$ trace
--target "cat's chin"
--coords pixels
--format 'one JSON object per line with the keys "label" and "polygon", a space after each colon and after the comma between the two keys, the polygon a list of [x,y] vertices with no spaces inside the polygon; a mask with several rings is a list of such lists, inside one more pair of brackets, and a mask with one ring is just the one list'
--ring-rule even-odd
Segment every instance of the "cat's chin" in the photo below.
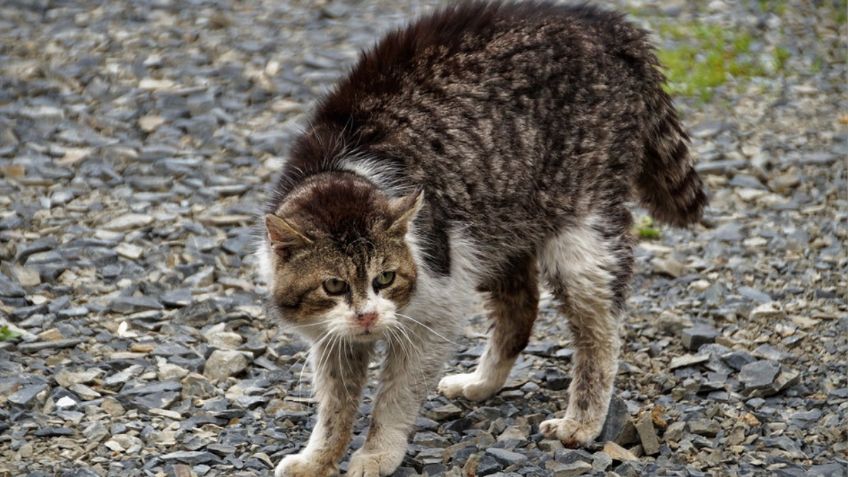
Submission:
{"label": "cat's chin", "polygon": [[378,341],[383,338],[383,334],[378,331],[372,331],[368,332],[363,332],[350,335],[350,340],[355,343],[373,343]]}

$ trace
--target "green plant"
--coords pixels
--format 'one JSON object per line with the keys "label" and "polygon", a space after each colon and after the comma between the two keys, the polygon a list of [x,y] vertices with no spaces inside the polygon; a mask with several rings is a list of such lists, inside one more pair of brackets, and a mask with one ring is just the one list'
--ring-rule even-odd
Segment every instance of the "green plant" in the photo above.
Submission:
{"label": "green plant", "polygon": [[774,55],[775,64],[778,71],[782,71],[785,67],[786,63],[791,55],[788,49],[779,46],[775,48]]}
{"label": "green plant", "polygon": [[710,100],[714,89],[728,81],[731,77],[743,80],[747,78],[765,75],[765,70],[754,58],[751,52],[753,39],[749,33],[729,30],[719,25],[690,22],[692,23],[663,23],[657,29],[660,38],[674,41],[675,46],[658,50],[658,56],[668,78],[667,91],[671,94],[697,97],[704,101]]}
{"label": "green plant", "polygon": [[770,12],[774,13],[779,16],[783,16],[787,10],[787,2],[784,0],[759,0],[758,2],[761,12]]}
{"label": "green plant", "polygon": [[16,339],[20,337],[20,333],[10,329],[8,325],[0,326],[0,341],[11,341]]}
{"label": "green plant", "polygon": [[654,227],[654,220],[649,216],[642,216],[634,227],[634,234],[643,240],[656,240],[661,237],[661,233],[659,229]]}

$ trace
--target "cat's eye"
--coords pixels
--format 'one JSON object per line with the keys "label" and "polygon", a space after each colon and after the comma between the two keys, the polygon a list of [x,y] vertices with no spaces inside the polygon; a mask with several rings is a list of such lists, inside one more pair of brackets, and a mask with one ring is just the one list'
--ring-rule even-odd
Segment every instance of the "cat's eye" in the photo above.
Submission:
{"label": "cat's eye", "polygon": [[349,288],[348,284],[344,281],[336,278],[331,278],[323,281],[323,287],[326,293],[330,295],[339,295],[343,294],[347,292]]}
{"label": "cat's eye", "polygon": [[375,289],[379,289],[388,287],[392,284],[395,278],[395,272],[391,271],[386,271],[376,276],[373,281],[373,285]]}

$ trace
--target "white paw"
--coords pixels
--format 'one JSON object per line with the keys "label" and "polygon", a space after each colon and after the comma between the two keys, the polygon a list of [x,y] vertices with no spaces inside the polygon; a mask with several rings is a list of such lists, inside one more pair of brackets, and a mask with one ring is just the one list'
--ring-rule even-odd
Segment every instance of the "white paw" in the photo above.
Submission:
{"label": "white paw", "polygon": [[297,454],[293,454],[284,457],[282,461],[275,467],[274,477],[327,477],[336,475],[337,471],[333,465],[327,465],[319,462],[324,459],[317,459],[311,455]]}
{"label": "white paw", "polygon": [[600,434],[603,424],[603,420],[598,424],[594,422],[589,423],[585,423],[569,418],[563,418],[543,421],[540,425],[540,430],[547,438],[556,438],[562,442],[565,447],[580,447],[591,443]]}
{"label": "white paw", "polygon": [[405,440],[403,446],[388,452],[366,452],[361,449],[357,450],[352,456],[348,466],[347,476],[354,477],[379,477],[391,475],[401,464],[406,450]]}
{"label": "white paw", "polygon": [[443,378],[438,385],[439,392],[450,399],[462,396],[471,401],[479,401],[484,400],[492,396],[500,389],[501,385],[479,377],[474,373],[450,375]]}

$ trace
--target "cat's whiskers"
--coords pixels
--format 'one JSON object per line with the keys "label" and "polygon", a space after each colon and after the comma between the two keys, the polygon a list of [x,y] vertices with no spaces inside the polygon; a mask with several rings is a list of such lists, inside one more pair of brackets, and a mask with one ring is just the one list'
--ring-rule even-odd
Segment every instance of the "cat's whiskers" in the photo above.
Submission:
{"label": "cat's whiskers", "polygon": [[301,365],[301,369],[299,373],[297,386],[299,395],[302,392],[303,378],[303,374],[305,369],[309,364],[309,362],[312,354],[311,349],[307,351],[304,361]]}
{"label": "cat's whiskers", "polygon": [[429,331],[445,341],[449,343],[458,346],[460,345],[454,341],[449,339],[441,334],[437,332],[427,325],[416,319],[410,316],[395,312],[396,316],[402,317],[410,320]]}
{"label": "cat's whiskers", "polygon": [[[329,346],[327,342],[320,348],[315,347],[321,354],[318,363],[316,367],[316,374],[319,375],[321,374],[325,364],[329,364],[329,357],[334,347],[335,340],[337,335],[330,330],[328,333],[329,339]],[[313,378],[313,385],[315,384],[315,380]]]}
{"label": "cat's whiskers", "polygon": [[336,341],[339,345],[340,349],[336,352],[334,343],[333,351],[337,356],[339,374],[342,382],[342,386],[349,401],[354,400],[350,394],[345,378],[345,374],[342,370],[342,355],[347,339],[341,335],[337,335],[338,337]]}
{"label": "cat's whiskers", "polygon": [[331,337],[325,345],[322,352],[323,356],[319,365],[319,369],[322,369],[321,373],[325,372],[323,371],[325,366],[331,366],[331,361],[332,353],[335,347],[337,336],[336,334],[332,334]]}
{"label": "cat's whiskers", "polygon": [[[414,359],[416,364],[407,368],[418,370],[417,376],[415,377],[417,380],[416,384],[420,385],[425,382],[420,366],[421,360],[420,350],[410,337],[407,331],[403,326],[396,322],[393,326],[387,328],[393,336],[398,337],[397,345],[400,346],[400,351],[407,362],[408,361]],[[405,341],[401,340],[402,337]],[[410,344],[407,346],[407,342]]]}
{"label": "cat's whiskers", "polygon": [[300,329],[318,326],[326,325],[332,323],[333,321],[332,319],[328,319],[322,321],[305,325],[294,325],[294,327]]}
{"label": "cat's whiskers", "polygon": [[[309,364],[310,360],[313,356],[313,352],[325,340],[330,336],[330,332],[328,331],[323,334],[320,337],[309,349],[307,352],[305,360],[302,366],[299,374],[298,383],[298,392],[301,393],[302,391],[302,383],[303,373],[305,369]],[[314,376],[313,378],[313,387],[314,385]],[[317,374],[317,368],[315,371]]]}
{"label": "cat's whiskers", "polygon": [[350,364],[350,360],[354,357],[356,350],[355,346],[350,339],[345,338],[345,349],[348,354],[348,358],[351,358],[345,360],[345,369],[352,375],[353,371]]}
{"label": "cat's whiskers", "polygon": [[399,352],[405,358],[410,357],[410,352],[405,342],[401,339],[403,336],[398,328],[392,327],[388,327],[387,330],[390,334],[392,339],[388,340],[391,347],[393,351]]}
{"label": "cat's whiskers", "polygon": [[416,354],[420,351],[417,345],[413,342],[406,329],[401,325],[398,322],[393,329],[398,333],[398,335],[406,341],[401,343],[406,349],[406,343],[408,343],[407,354],[412,354],[413,352]]}
{"label": "cat's whiskers", "polygon": [[[355,343],[353,343],[349,336],[345,336],[343,340],[345,353],[347,353],[346,358],[344,361],[345,368],[352,377],[354,375],[354,371],[351,365],[351,360],[356,357],[357,349]],[[360,396],[354,396],[353,400],[358,400]],[[358,379],[355,375],[353,379]],[[354,392],[358,391],[354,387]]]}

